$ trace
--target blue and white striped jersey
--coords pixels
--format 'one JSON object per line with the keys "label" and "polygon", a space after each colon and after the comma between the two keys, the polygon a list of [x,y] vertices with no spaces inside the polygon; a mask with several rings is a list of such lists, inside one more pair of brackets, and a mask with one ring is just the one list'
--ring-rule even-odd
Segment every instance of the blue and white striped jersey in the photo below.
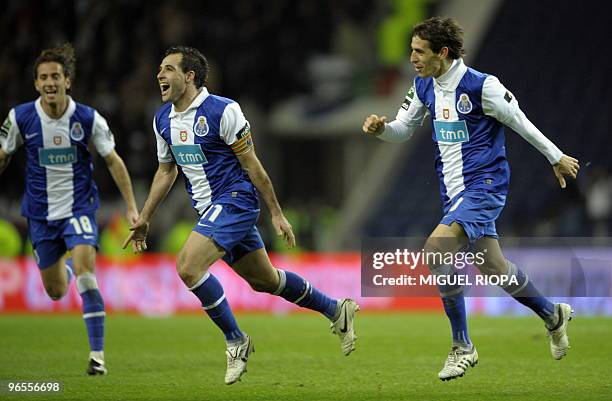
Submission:
{"label": "blue and white striped jersey", "polygon": [[[472,189],[485,189],[491,192],[506,194],[508,189],[510,171],[506,157],[504,131],[503,125],[496,119],[484,113],[482,96],[483,86],[488,76],[469,68],[460,76],[449,71],[455,82],[448,82],[452,79],[435,82],[433,78],[415,78],[415,94],[425,106],[432,117],[433,130],[432,139],[435,145],[435,165],[440,182],[440,191],[445,203],[467,188]],[[517,106],[516,99],[509,95],[504,113],[512,112],[512,108]]]}
{"label": "blue and white striped jersey", "polygon": [[27,156],[25,193],[22,200],[22,215],[29,218],[48,220],[57,220],[70,217],[77,212],[93,212],[98,208],[99,202],[98,190],[92,176],[93,166],[88,144],[91,140],[98,153],[104,157],[108,155],[114,150],[115,144],[113,136],[105,119],[93,108],[77,103],[70,98],[68,107],[62,117],[54,120],[43,111],[40,98],[35,101],[19,105],[11,109],[0,134],[0,145],[5,152],[12,155],[21,145],[25,146]]}
{"label": "blue and white striped jersey", "polygon": [[520,109],[516,98],[493,76],[482,73],[465,66],[462,59],[454,60],[448,71],[438,78],[416,78],[397,115],[396,120],[386,125],[384,133],[378,137],[389,142],[400,142],[409,138],[416,127],[421,125],[428,114],[432,117],[432,137],[435,147],[435,165],[440,182],[440,192],[444,206],[464,190],[481,190],[507,195],[510,173],[505,148],[504,125],[511,127],[539,150],[554,164],[561,158],[562,152],[531,123]]}
{"label": "blue and white striped jersey", "polygon": [[199,94],[185,111],[177,113],[171,103],[164,104],[155,115],[153,125],[157,140],[158,159],[160,163],[176,163],[184,175],[186,188],[191,197],[194,209],[201,215],[211,203],[221,195],[230,192],[244,191],[251,192],[255,190],[247,174],[242,168],[236,155],[252,147],[249,124],[245,118],[238,103],[229,99],[210,94],[206,88],[202,88]]}

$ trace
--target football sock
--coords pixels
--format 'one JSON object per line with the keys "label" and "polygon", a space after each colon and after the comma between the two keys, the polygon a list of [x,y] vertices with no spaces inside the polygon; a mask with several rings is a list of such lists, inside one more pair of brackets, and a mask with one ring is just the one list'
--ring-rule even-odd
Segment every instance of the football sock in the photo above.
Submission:
{"label": "football sock", "polygon": [[104,363],[104,351],[91,351],[89,356],[91,360],[92,359],[93,359],[100,363]]}
{"label": "football sock", "polygon": [[204,275],[193,287],[189,288],[198,298],[201,302],[203,308],[214,323],[220,328],[224,335],[228,346],[233,346],[239,344],[243,341],[244,335],[239,328],[229,304],[225,296],[223,288],[221,284],[214,275],[207,272]]}
{"label": "football sock", "polygon": [[95,274],[90,272],[86,272],[78,276],[76,282],[78,291],[82,299],[83,318],[86,326],[91,351],[98,352],[103,351],[104,345],[104,337],[105,309],[103,299],[99,290]]}
{"label": "football sock", "polygon": [[302,307],[317,311],[323,314],[332,321],[336,319],[339,314],[337,306],[337,300],[330,298],[318,290],[302,277],[292,272],[277,269],[279,276],[279,286],[273,295],[277,295],[289,301]]}
{"label": "football sock", "polygon": [[[465,303],[462,286],[457,284],[438,285],[445,312],[451,324],[453,345],[458,346],[464,349],[472,349],[471,341],[468,333],[467,322],[467,316],[465,307]],[[450,277],[455,274],[454,268],[449,265],[442,265],[431,269],[432,274],[439,276],[445,276]]]}
{"label": "football sock", "polygon": [[505,291],[519,302],[533,310],[545,323],[549,328],[554,326],[557,322],[557,318],[554,304],[540,293],[530,280],[528,275],[518,268],[514,263],[507,261],[508,269],[507,273],[508,277],[515,277],[516,281],[505,286],[501,286]]}
{"label": "football sock", "polygon": [[442,297],[442,300],[445,312],[451,324],[453,344],[464,348],[471,349],[471,341],[468,333],[465,303],[463,293],[458,294],[446,297]]}

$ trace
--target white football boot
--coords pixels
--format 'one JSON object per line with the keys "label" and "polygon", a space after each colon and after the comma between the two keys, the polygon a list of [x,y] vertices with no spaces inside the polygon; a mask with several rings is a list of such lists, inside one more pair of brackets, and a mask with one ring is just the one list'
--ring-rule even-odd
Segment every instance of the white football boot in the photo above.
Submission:
{"label": "white football boot", "polygon": [[355,344],[357,338],[354,327],[355,313],[360,309],[358,304],[353,299],[339,299],[338,301],[340,309],[340,313],[337,319],[331,323],[331,331],[339,337],[341,344],[342,353],[347,356],[356,349]]}
{"label": "white football boot", "polygon": [[439,379],[445,381],[454,379],[458,377],[463,377],[469,366],[474,367],[478,362],[478,354],[475,347],[472,345],[472,350],[464,350],[457,346],[453,346],[450,351],[442,369],[438,374]]}
{"label": "white football boot", "polygon": [[86,370],[86,373],[91,376],[102,375],[106,375],[108,372],[103,360],[102,360],[91,358],[89,361],[88,366]]}
{"label": "white football boot", "polygon": [[569,304],[561,303],[555,305],[557,309],[557,313],[559,320],[556,326],[551,329],[547,329],[549,338],[551,355],[556,360],[560,360],[566,355],[569,348],[570,348],[569,341],[567,334],[567,327],[568,323],[572,318],[572,313],[574,312]]}
{"label": "white football boot", "polygon": [[245,335],[244,342],[239,345],[228,347],[226,351],[227,361],[227,368],[225,378],[225,383],[229,385],[239,381],[241,377],[248,370],[246,369],[248,360],[250,354],[255,352],[253,343],[250,337],[246,333]]}

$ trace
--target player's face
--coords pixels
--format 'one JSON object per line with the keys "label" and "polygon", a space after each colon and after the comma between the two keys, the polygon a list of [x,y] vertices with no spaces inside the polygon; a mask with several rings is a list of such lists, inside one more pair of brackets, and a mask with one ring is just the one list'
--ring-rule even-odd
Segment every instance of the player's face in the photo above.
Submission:
{"label": "player's face", "polygon": [[67,99],[67,92],[70,88],[71,84],[70,79],[65,76],[63,66],[56,62],[44,62],[37,67],[35,83],[35,88],[39,93],[44,103],[51,105],[61,105],[65,103]]}
{"label": "player's face", "polygon": [[175,104],[184,95],[187,84],[185,75],[180,67],[180,63],[182,59],[182,54],[170,54],[163,59],[158,72],[157,77],[160,87],[162,100],[164,103],[170,101]]}
{"label": "player's face", "polygon": [[418,76],[423,78],[432,76],[437,77],[441,75],[442,71],[442,59],[444,58],[443,53],[446,48],[443,48],[440,53],[435,53],[431,50],[429,41],[421,39],[417,36],[413,36],[411,43],[412,50],[410,60],[414,66]]}

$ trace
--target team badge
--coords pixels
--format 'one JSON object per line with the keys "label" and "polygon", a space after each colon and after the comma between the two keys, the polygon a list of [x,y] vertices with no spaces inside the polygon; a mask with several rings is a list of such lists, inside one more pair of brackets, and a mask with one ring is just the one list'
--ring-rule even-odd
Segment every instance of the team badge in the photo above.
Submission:
{"label": "team badge", "polygon": [[209,127],[205,116],[199,116],[197,121],[194,126],[193,130],[197,136],[203,137],[204,136],[209,132]]}
{"label": "team badge", "polygon": [[470,113],[472,110],[473,106],[470,100],[468,95],[464,93],[463,92],[460,96],[456,106],[457,109],[460,113],[465,114]]}
{"label": "team badge", "polygon": [[180,133],[180,140],[183,142],[187,141],[188,136],[187,131],[183,130],[181,130]]}
{"label": "team badge", "polygon": [[54,136],[53,139],[53,143],[56,145],[60,145],[62,143],[62,139],[61,136]]}
{"label": "team badge", "polygon": [[74,140],[75,141],[81,141],[84,137],[84,131],[82,128],[81,123],[77,122],[75,122],[72,126],[70,130],[70,138]]}
{"label": "team badge", "polygon": [[449,119],[450,115],[450,113],[449,109],[445,108],[443,110],[443,118],[445,119]]}

